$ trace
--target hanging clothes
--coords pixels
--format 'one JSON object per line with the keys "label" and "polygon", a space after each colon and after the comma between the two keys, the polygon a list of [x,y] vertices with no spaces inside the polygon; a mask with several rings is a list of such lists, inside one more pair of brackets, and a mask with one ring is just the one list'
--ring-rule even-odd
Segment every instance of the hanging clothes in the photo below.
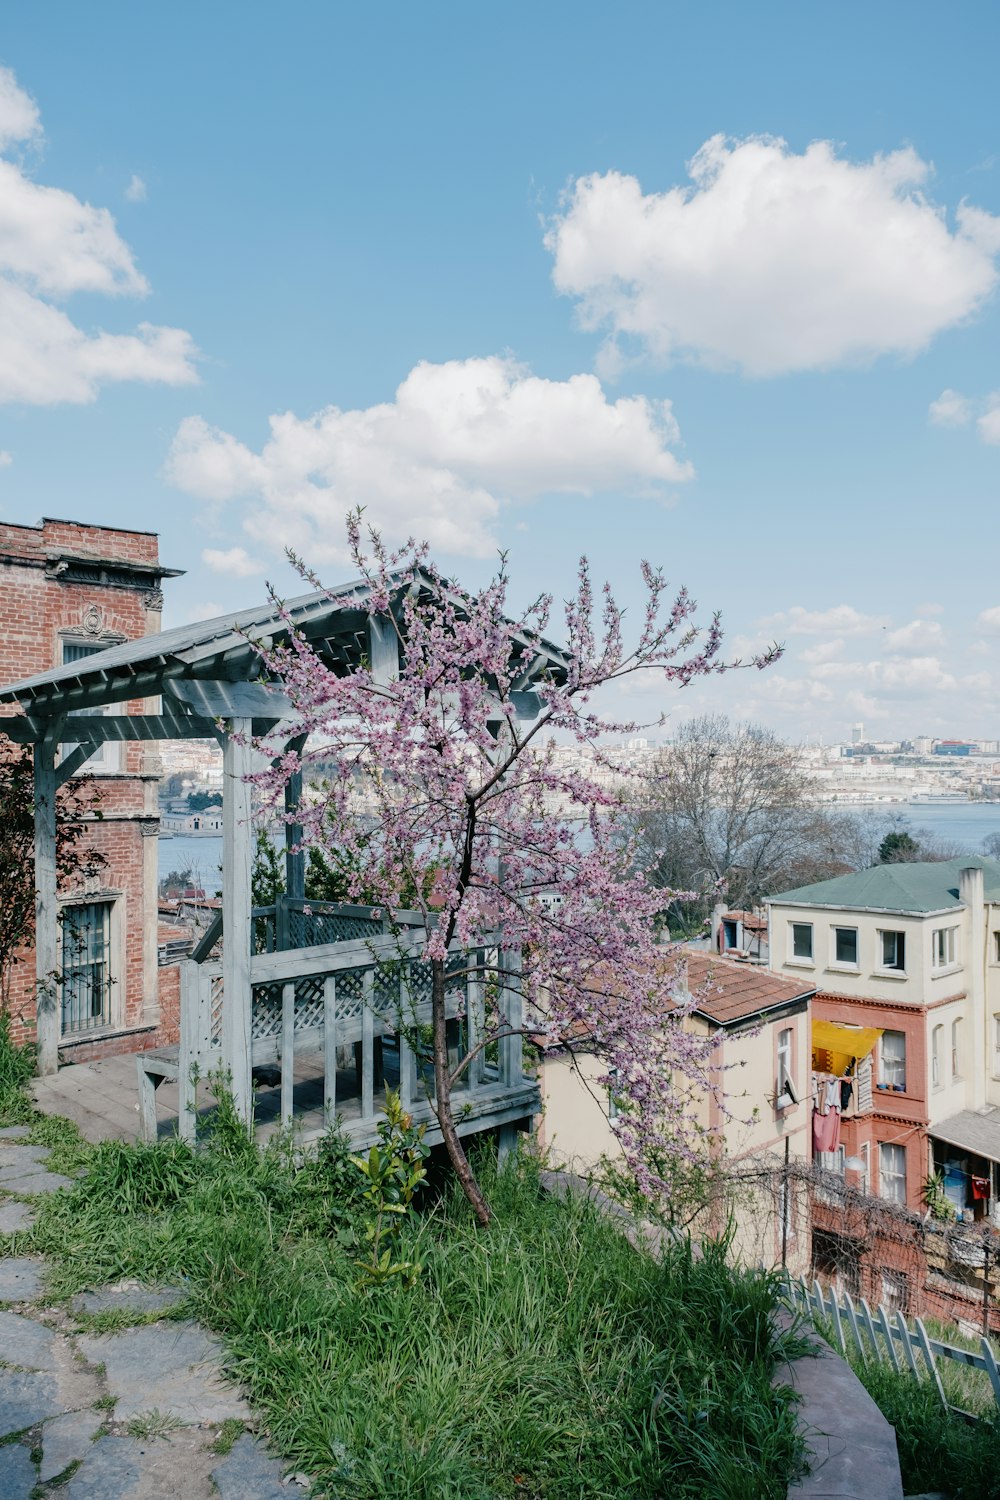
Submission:
{"label": "hanging clothes", "polygon": [[851,1082],[846,1079],[842,1079],[840,1083],[840,1108],[842,1112],[848,1109],[851,1102],[853,1091],[853,1086]]}
{"label": "hanging clothes", "polygon": [[972,1175],[970,1178],[971,1195],[973,1200],[987,1200],[990,1196],[990,1183],[988,1178]]}
{"label": "hanging clothes", "polygon": [[813,1119],[813,1143],[815,1152],[837,1151],[840,1143],[840,1116],[838,1110],[831,1110],[825,1114],[814,1110]]}

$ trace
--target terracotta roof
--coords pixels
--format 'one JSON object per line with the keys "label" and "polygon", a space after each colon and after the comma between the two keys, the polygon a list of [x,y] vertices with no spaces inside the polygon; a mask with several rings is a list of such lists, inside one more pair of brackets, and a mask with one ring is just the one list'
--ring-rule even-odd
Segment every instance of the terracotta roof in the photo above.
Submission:
{"label": "terracotta roof", "polygon": [[701,951],[689,950],[685,952],[688,990],[695,992],[704,991],[697,998],[696,1011],[708,1019],[725,1026],[795,1002],[809,1000],[816,992],[816,986],[805,982],[783,978],[760,966],[737,962]]}
{"label": "terracotta roof", "polygon": [[767,918],[752,912],[738,909],[730,911],[724,911],[721,915],[721,920],[740,921],[745,929],[763,932],[767,931]]}

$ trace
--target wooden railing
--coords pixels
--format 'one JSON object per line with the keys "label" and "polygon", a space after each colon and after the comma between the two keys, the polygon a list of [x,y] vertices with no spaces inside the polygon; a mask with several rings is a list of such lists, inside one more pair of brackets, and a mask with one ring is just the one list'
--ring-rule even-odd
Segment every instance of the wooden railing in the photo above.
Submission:
{"label": "wooden railing", "polygon": [[921,1319],[915,1317],[911,1328],[901,1310],[890,1312],[880,1303],[874,1314],[863,1297],[855,1302],[847,1292],[836,1293],[832,1288],[824,1289],[817,1280],[810,1288],[805,1280],[786,1276],[786,1295],[789,1303],[831,1327],[842,1354],[848,1353],[848,1340],[863,1364],[886,1362],[898,1373],[905,1370],[919,1380],[922,1369],[932,1379],[943,1405],[949,1406],[936,1360],[945,1359],[985,1372],[989,1379],[996,1402],[1000,1408],[1000,1369],[990,1340],[982,1336],[978,1353],[958,1348],[930,1337]]}
{"label": "wooden railing", "polygon": [[[252,1067],[276,1063],[281,1069],[281,1121],[287,1126],[293,1119],[296,1054],[321,1052],[324,1084],[323,1123],[328,1127],[337,1118],[337,1052],[344,1048],[355,1048],[361,1124],[375,1120],[384,1049],[398,1050],[399,1090],[405,1107],[419,1115],[433,1085],[425,1061],[430,1052],[426,1039],[431,1023],[430,964],[421,958],[423,936],[375,931],[367,937],[253,954],[250,966],[249,1044]],[[456,1110],[465,1118],[479,1115],[477,1095],[523,1089],[519,955],[505,955],[503,971],[497,973],[497,948],[456,950],[448,957],[445,994],[451,1068],[470,1058],[457,1087],[462,1099]],[[193,1139],[196,1125],[194,1077],[217,1072],[223,1067],[223,982],[221,961],[190,961],[181,966],[181,1030],[177,1070],[181,1135]],[[487,974],[498,981],[498,1010],[508,1023],[493,1049],[483,1047]],[[312,903],[288,903],[291,918],[317,916],[343,924],[355,921],[376,924],[369,908],[336,908],[315,914],[296,910]]]}

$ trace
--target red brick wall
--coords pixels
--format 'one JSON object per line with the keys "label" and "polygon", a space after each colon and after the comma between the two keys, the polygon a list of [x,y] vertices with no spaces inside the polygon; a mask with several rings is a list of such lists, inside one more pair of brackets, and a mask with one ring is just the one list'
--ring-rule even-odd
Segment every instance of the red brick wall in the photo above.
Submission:
{"label": "red brick wall", "polygon": [[[124,587],[84,581],[65,581],[52,565],[56,559],[67,557],[157,567],[159,543],[155,534],[45,519],[38,527],[0,524],[0,683],[8,684],[62,665],[62,641],[72,636],[97,645],[138,638],[160,627],[156,576]],[[132,1034],[99,1046],[129,1051],[156,1038],[157,995],[144,993],[143,933],[147,915],[143,874],[144,824],[148,830],[158,822],[156,747],[137,743],[121,745],[115,774],[99,772],[92,777],[103,818],[88,825],[85,841],[108,861],[95,881],[73,881],[66,891],[97,896],[113,892],[124,906],[123,954],[115,998],[121,1029]],[[11,1008],[16,1034],[23,1039],[33,1035],[34,953],[27,951],[12,975]],[[120,706],[119,711],[142,712],[145,705],[140,699]],[[135,1028],[151,1024],[153,1029],[142,1032],[136,1042]],[[73,1060],[80,1060],[84,1049],[72,1047]],[[155,906],[147,918],[156,923]]]}

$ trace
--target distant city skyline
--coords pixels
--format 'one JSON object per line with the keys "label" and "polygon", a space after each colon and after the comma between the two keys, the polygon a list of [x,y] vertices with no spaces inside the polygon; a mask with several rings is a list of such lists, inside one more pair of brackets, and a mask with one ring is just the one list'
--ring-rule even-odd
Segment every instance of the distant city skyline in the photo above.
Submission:
{"label": "distant city skyline", "polygon": [[46,9],[11,0],[0,50],[0,519],[30,524],[43,515],[158,530],[163,561],[188,571],[166,588],[166,624],[206,617],[302,588],[282,552],[294,545],[333,583],[347,576],[341,518],[358,503],[394,543],[411,531],[429,540],[441,567],[475,588],[506,549],[517,604],[545,589],[567,596],[581,550],[637,610],[637,560],[646,555],[725,621],[729,653],[744,657],[770,638],[787,646],[779,664],[675,691],[631,679],[609,706],[642,722],[721,709],[799,741],[843,735],[860,719],[872,737],[1000,737],[1000,588],[990,544],[1000,476],[999,270],[1000,127],[994,102],[1000,11],[981,0],[944,11],[924,0],[822,10],[781,3],[509,5],[494,14],[449,2],[421,11],[320,5],[133,8]]}

